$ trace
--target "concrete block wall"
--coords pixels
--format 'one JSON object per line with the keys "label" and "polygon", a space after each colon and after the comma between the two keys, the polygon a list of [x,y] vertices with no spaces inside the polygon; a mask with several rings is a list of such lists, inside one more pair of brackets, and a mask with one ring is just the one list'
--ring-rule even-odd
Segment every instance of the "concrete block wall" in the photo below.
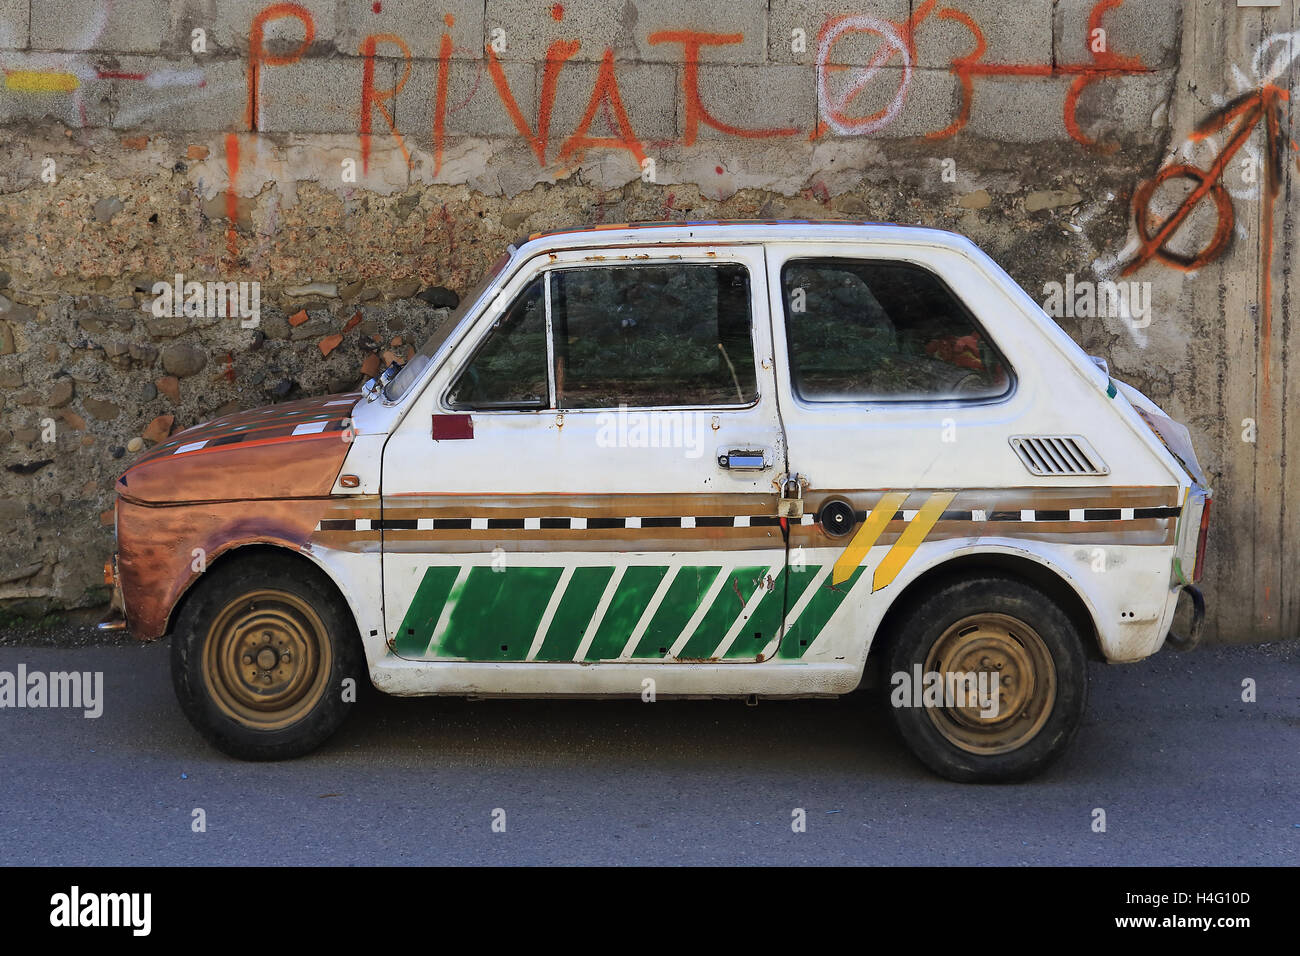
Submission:
{"label": "concrete block wall", "polygon": [[[1300,629],[1291,471],[1300,429],[1284,427],[1300,376],[1291,374],[1296,153],[1291,100],[1300,36],[1296,0],[1265,9],[1197,0],[798,0],[555,2],[532,0],[298,0],[0,0],[0,511],[17,531],[0,543],[0,606],[28,613],[101,601],[98,567],[111,547],[111,481],[139,447],[221,411],[350,386],[387,354],[402,356],[444,315],[431,305],[467,288],[506,242],[525,232],[581,222],[758,216],[876,219],[926,223],[970,234],[1040,300],[1047,282],[1120,280],[1150,283],[1153,312],[1147,325],[1112,316],[1061,315],[1062,327],[1190,425],[1218,492],[1209,577],[1212,634],[1223,641],[1291,637]],[[263,320],[255,331],[228,320],[154,318],[151,285],[180,271],[189,279],[260,282]],[[1272,110],[1279,123],[1257,122],[1243,145],[1231,145],[1235,125]],[[1180,224],[1153,244],[1150,235],[1175,214]],[[1188,192],[1208,185],[1180,218]]]}

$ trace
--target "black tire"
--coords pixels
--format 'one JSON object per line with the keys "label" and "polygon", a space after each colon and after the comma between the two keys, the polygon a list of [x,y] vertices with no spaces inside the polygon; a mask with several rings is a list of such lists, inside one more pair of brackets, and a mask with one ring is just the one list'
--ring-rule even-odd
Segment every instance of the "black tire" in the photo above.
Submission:
{"label": "black tire", "polygon": [[[339,593],[320,572],[268,555],[258,555],[217,566],[195,585],[180,613],[172,640],[171,667],[174,687],[180,706],[191,723],[214,747],[231,756],[248,760],[276,760],[300,756],[314,750],[339,728],[350,711],[364,673],[364,656],[353,618]],[[349,678],[353,694],[344,693]]]}
{"label": "black tire", "polygon": [[[1026,779],[1041,772],[1065,751],[1080,727],[1086,707],[1088,687],[1086,658],[1080,634],[1063,609],[1040,591],[1018,579],[990,575],[951,580],[907,610],[887,637],[883,694],[891,720],[909,749],[936,774],[957,782],[1001,782]],[[908,705],[902,685],[914,686],[918,666],[921,673],[986,673],[986,693],[978,707],[960,707],[961,696],[955,693],[937,706],[916,705],[916,694]],[[1000,686],[997,706],[992,705],[993,680]]]}

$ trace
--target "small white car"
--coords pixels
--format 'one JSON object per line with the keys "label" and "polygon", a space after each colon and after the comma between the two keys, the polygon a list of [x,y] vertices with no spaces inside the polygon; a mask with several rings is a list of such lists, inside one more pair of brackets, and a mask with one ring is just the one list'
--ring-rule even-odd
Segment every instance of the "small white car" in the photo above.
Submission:
{"label": "small white car", "polygon": [[[186,715],[220,749],[243,758],[293,757],[317,746],[342,723],[364,672],[378,689],[396,695],[785,698],[842,695],[858,689],[871,654],[901,737],[933,771],[964,782],[1021,778],[1040,771],[1066,747],[1081,723],[1087,695],[1086,657],[1129,662],[1198,638],[1204,610],[1198,590],[1210,497],[1186,430],[1084,353],[998,265],[965,238],[938,230],[865,223],[712,222],[619,225],[535,235],[509,250],[421,352],[353,394],[241,413],[190,429],[151,449],[120,479],[114,575],[131,629],[145,640],[173,633],[173,676]],[[1180,591],[1192,596],[1192,632],[1184,639],[1170,635]]]}

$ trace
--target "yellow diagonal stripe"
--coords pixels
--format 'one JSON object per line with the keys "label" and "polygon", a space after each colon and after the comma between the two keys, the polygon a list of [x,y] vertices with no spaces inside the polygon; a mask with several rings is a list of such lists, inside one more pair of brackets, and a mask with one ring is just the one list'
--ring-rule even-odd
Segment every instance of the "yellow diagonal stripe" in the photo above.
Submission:
{"label": "yellow diagonal stripe", "polygon": [[875,570],[873,578],[873,592],[889,585],[905,565],[947,507],[956,496],[956,492],[940,492],[932,495],[908,524],[899,538]]}
{"label": "yellow diagonal stripe", "polygon": [[72,73],[19,70],[6,72],[5,85],[7,89],[22,92],[74,92],[80,85],[78,77]]}
{"label": "yellow diagonal stripe", "polygon": [[832,586],[836,586],[848,580],[889,523],[908,496],[907,492],[888,492],[883,495],[867,517],[863,525],[837,560],[832,571]]}

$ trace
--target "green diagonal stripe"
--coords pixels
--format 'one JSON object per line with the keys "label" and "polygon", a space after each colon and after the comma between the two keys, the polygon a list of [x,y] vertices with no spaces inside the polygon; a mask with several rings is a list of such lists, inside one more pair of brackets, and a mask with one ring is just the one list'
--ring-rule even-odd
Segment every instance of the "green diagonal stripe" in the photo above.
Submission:
{"label": "green diagonal stripe", "polygon": [[457,566],[432,566],[427,568],[395,636],[394,649],[399,656],[411,658],[423,658],[435,626],[459,571]]}
{"label": "green diagonal stripe", "polygon": [[[799,659],[813,643],[834,613],[862,575],[864,568],[860,565],[847,581],[836,587],[831,587],[829,575],[796,621],[791,622],[775,656],[782,659]],[[809,567],[805,573],[812,577],[819,571],[819,567]]]}
{"label": "green diagonal stripe", "polygon": [[571,661],[576,653],[591,617],[613,572],[613,567],[576,567],[544,637],[543,642],[535,659],[541,661]]}
{"label": "green diagonal stripe", "polygon": [[696,611],[705,595],[721,570],[719,566],[705,567],[688,566],[680,568],[632,655],[639,659],[661,659],[667,656],[668,650]]}
{"label": "green diagonal stripe", "polygon": [[774,581],[774,585],[761,600],[751,616],[742,626],[731,646],[723,656],[727,659],[755,659],[777,633],[781,625],[787,572],[784,568]]}
{"label": "green diagonal stripe", "polygon": [[525,660],[542,616],[562,572],[561,568],[513,567],[502,570],[481,566],[472,568],[450,616],[447,630],[434,651],[437,659],[459,659],[472,661]]}
{"label": "green diagonal stripe", "polygon": [[678,656],[691,659],[709,659],[754,592],[756,579],[766,575],[769,565],[738,568],[725,572],[726,578],[720,591]]}
{"label": "green diagonal stripe", "polygon": [[618,658],[668,569],[664,566],[630,566],[626,570],[599,625],[585,656],[587,661],[606,660]]}

